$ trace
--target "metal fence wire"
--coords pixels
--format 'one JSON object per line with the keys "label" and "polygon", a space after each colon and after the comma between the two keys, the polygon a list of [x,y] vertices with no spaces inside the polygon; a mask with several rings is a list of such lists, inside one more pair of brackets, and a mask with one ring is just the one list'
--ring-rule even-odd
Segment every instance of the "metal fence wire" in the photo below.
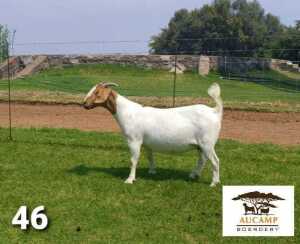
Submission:
{"label": "metal fence wire", "polygon": [[[172,107],[199,102],[207,102],[207,88],[214,81],[221,83],[223,100],[229,104],[253,102],[278,103],[286,103],[296,106],[300,101],[300,61],[293,61],[260,57],[261,50],[202,50],[190,52],[186,50],[169,51],[149,55],[140,45],[144,45],[144,41],[125,41],[103,42],[77,42],[61,43],[57,42],[39,43],[18,43],[8,48],[4,45],[0,46],[0,53],[5,60],[0,64],[0,120],[1,138],[13,139],[13,127],[58,127],[77,128],[75,123],[70,123],[61,118],[54,123],[49,121],[37,122],[42,114],[38,106],[51,106],[60,106],[64,104],[60,109],[67,109],[71,106],[78,106],[84,96],[93,85],[101,81],[117,81],[121,85],[116,90],[121,94],[147,105],[166,107]],[[276,50],[281,53],[294,51],[300,53],[300,50],[291,49]],[[77,46],[82,54],[72,54],[73,48]],[[34,103],[36,107],[31,110],[27,107]],[[3,50],[9,50],[5,55]],[[38,55],[31,53],[43,53]],[[149,62],[149,56],[153,57]],[[242,51],[244,56],[239,55]],[[201,58],[206,61],[202,63]],[[26,110],[31,112],[26,114]],[[56,116],[55,111],[52,116]]]}

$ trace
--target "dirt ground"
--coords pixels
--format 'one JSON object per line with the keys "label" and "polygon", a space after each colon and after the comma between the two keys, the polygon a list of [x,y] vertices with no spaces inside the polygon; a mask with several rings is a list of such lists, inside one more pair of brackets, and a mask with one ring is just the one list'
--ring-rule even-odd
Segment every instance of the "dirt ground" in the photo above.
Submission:
{"label": "dirt ground", "polygon": [[[300,145],[300,113],[273,113],[257,112],[235,111],[225,110],[224,114],[223,125],[221,136],[223,138],[235,139],[243,142],[258,143],[267,142],[284,145]],[[12,104],[12,123],[13,127],[41,127],[64,128],[74,128],[87,131],[103,131],[110,132],[120,131],[117,124],[109,113],[101,108],[88,111],[77,105],[48,105]],[[0,103],[0,127],[8,127],[8,105],[5,103]]]}

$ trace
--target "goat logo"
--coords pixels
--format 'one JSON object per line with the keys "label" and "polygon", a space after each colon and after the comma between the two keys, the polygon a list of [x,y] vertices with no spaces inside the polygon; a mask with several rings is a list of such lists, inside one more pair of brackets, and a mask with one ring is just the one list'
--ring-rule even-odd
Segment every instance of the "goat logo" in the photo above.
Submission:
{"label": "goat logo", "polygon": [[265,193],[257,191],[253,191],[255,192],[250,192],[239,195],[231,200],[240,200],[244,202],[243,204],[244,210],[244,215],[250,215],[248,214],[255,215],[267,215],[271,214],[271,213],[270,209],[275,208],[277,208],[277,206],[273,204],[271,204],[271,202],[281,200],[286,200],[284,199],[271,193]]}

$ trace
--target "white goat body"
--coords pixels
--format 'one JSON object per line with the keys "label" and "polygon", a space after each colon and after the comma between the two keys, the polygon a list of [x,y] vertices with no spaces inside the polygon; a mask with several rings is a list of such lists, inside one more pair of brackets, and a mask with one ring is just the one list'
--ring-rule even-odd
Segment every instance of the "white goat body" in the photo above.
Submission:
{"label": "white goat body", "polygon": [[166,109],[161,109],[149,107],[143,107],[124,98],[125,97],[117,96],[117,112],[115,116],[124,134],[129,140],[138,141],[153,151],[164,152],[185,151],[198,147],[199,144],[204,145],[210,141],[216,142],[220,129],[220,114],[216,112],[214,108],[211,108],[204,105],[196,105]]}
{"label": "white goat body", "polygon": [[[150,107],[144,107],[137,103],[131,101],[117,93],[115,101],[116,105],[116,112],[114,116],[127,140],[131,153],[131,171],[126,183],[133,183],[136,177],[136,168],[140,153],[141,145],[145,146],[150,167],[149,173],[155,173],[155,165],[153,155],[153,151],[170,153],[175,152],[181,152],[193,149],[198,149],[199,153],[199,159],[195,168],[190,175],[191,179],[199,175],[204,164],[209,158],[213,165],[213,178],[211,187],[219,183],[219,160],[215,152],[214,147],[218,139],[221,127],[222,115],[223,110],[222,101],[220,97],[220,88],[218,84],[214,83],[208,90],[208,94],[215,100],[217,106],[213,108],[203,105],[194,105],[175,108],[162,109]],[[89,93],[91,95],[92,89]]]}

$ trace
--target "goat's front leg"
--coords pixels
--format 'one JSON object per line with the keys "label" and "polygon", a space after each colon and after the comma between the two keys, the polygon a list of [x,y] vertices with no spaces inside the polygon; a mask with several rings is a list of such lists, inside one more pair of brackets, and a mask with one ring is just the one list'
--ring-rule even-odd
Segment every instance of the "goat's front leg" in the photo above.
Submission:
{"label": "goat's front leg", "polygon": [[146,149],[146,153],[149,164],[149,174],[156,174],[155,163],[153,155],[153,151],[151,149],[147,148]]}
{"label": "goat's front leg", "polygon": [[132,184],[134,180],[135,182],[136,176],[136,169],[138,162],[140,154],[141,143],[137,141],[131,141],[129,142],[128,142],[131,154],[131,168],[129,176],[125,182],[125,183]]}

